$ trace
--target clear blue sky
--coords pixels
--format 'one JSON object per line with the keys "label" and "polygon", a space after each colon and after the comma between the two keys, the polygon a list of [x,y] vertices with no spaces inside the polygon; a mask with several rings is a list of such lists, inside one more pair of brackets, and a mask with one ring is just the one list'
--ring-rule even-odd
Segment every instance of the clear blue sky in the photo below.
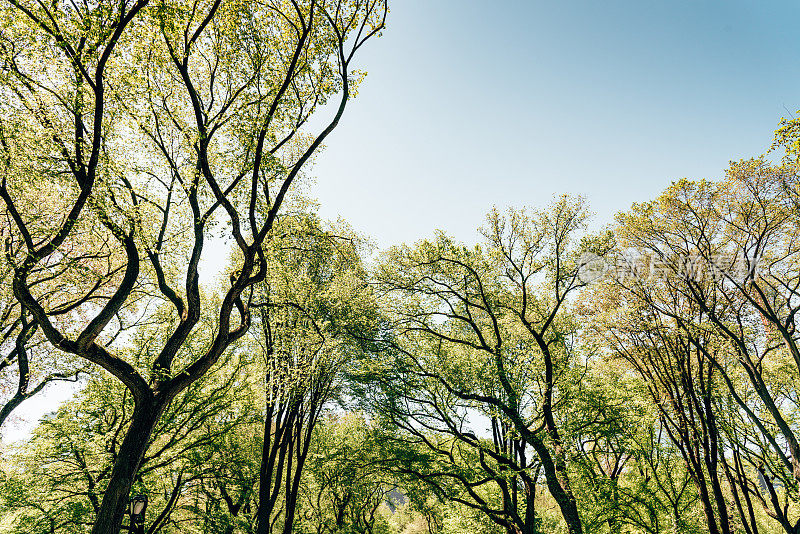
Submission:
{"label": "clear blue sky", "polygon": [[321,201],[323,217],[343,217],[382,246],[423,238],[439,227],[464,240],[473,240],[489,206],[543,206],[557,192],[585,195],[601,224],[611,221],[614,213],[655,195],[676,178],[720,178],[729,160],[756,155],[767,149],[778,120],[800,109],[800,4],[793,2],[723,1],[568,1],[390,0],[391,11],[384,37],[366,46],[358,64],[370,73],[314,169],[318,182],[311,192]]}

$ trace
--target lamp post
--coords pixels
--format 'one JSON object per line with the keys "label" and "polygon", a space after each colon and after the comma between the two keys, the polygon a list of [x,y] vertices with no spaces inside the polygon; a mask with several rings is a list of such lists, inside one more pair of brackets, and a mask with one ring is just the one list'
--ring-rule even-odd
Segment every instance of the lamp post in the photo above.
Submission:
{"label": "lamp post", "polygon": [[130,521],[130,532],[133,534],[144,534],[144,523],[145,513],[148,501],[146,495],[138,494],[131,498],[129,507]]}

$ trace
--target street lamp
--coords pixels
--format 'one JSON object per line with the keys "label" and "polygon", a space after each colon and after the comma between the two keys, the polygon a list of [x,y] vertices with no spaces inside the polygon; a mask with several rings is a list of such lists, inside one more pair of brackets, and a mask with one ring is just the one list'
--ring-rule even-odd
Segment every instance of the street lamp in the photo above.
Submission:
{"label": "street lamp", "polygon": [[144,523],[145,513],[148,501],[146,495],[138,494],[131,498],[129,507],[130,521],[130,532],[133,534],[144,534]]}

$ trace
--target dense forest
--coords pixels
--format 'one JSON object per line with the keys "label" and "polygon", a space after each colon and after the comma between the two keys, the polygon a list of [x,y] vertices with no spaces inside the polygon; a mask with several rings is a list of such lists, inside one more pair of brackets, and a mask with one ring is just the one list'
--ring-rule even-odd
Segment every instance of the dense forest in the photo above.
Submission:
{"label": "dense forest", "polygon": [[[800,118],[782,120],[767,154],[731,163],[722,181],[680,179],[652,200],[635,204],[602,229],[592,224],[589,204],[579,196],[524,200],[516,209],[487,208],[478,243],[460,243],[443,229],[414,243],[379,250],[343,220],[325,220],[305,191],[315,157],[341,120],[365,75],[359,56],[383,31],[388,11],[385,0],[122,0],[118,2],[7,0],[0,8],[0,236],[0,435],[5,434],[22,407],[51,388],[71,388],[73,398],[50,409],[26,438],[0,443],[0,532],[11,534],[144,533],[458,534],[617,533],[800,534]],[[226,257],[224,271],[201,280],[202,261],[214,254]]]}

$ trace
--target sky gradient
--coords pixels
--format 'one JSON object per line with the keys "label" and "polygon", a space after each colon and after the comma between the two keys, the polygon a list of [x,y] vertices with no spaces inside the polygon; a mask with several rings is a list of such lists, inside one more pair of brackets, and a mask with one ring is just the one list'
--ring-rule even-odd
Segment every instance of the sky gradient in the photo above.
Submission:
{"label": "sky gradient", "polygon": [[679,177],[719,179],[730,160],[758,155],[767,149],[779,119],[800,109],[800,31],[800,4],[788,2],[632,1],[568,1],[562,2],[450,0],[394,0],[383,37],[365,47],[357,63],[369,74],[313,170],[318,182],[310,191],[321,203],[321,214],[328,218],[342,216],[381,247],[421,239],[441,227],[461,240],[472,241],[490,206],[545,206],[556,193],[585,195],[599,225],[612,222],[614,213],[651,198]]}

